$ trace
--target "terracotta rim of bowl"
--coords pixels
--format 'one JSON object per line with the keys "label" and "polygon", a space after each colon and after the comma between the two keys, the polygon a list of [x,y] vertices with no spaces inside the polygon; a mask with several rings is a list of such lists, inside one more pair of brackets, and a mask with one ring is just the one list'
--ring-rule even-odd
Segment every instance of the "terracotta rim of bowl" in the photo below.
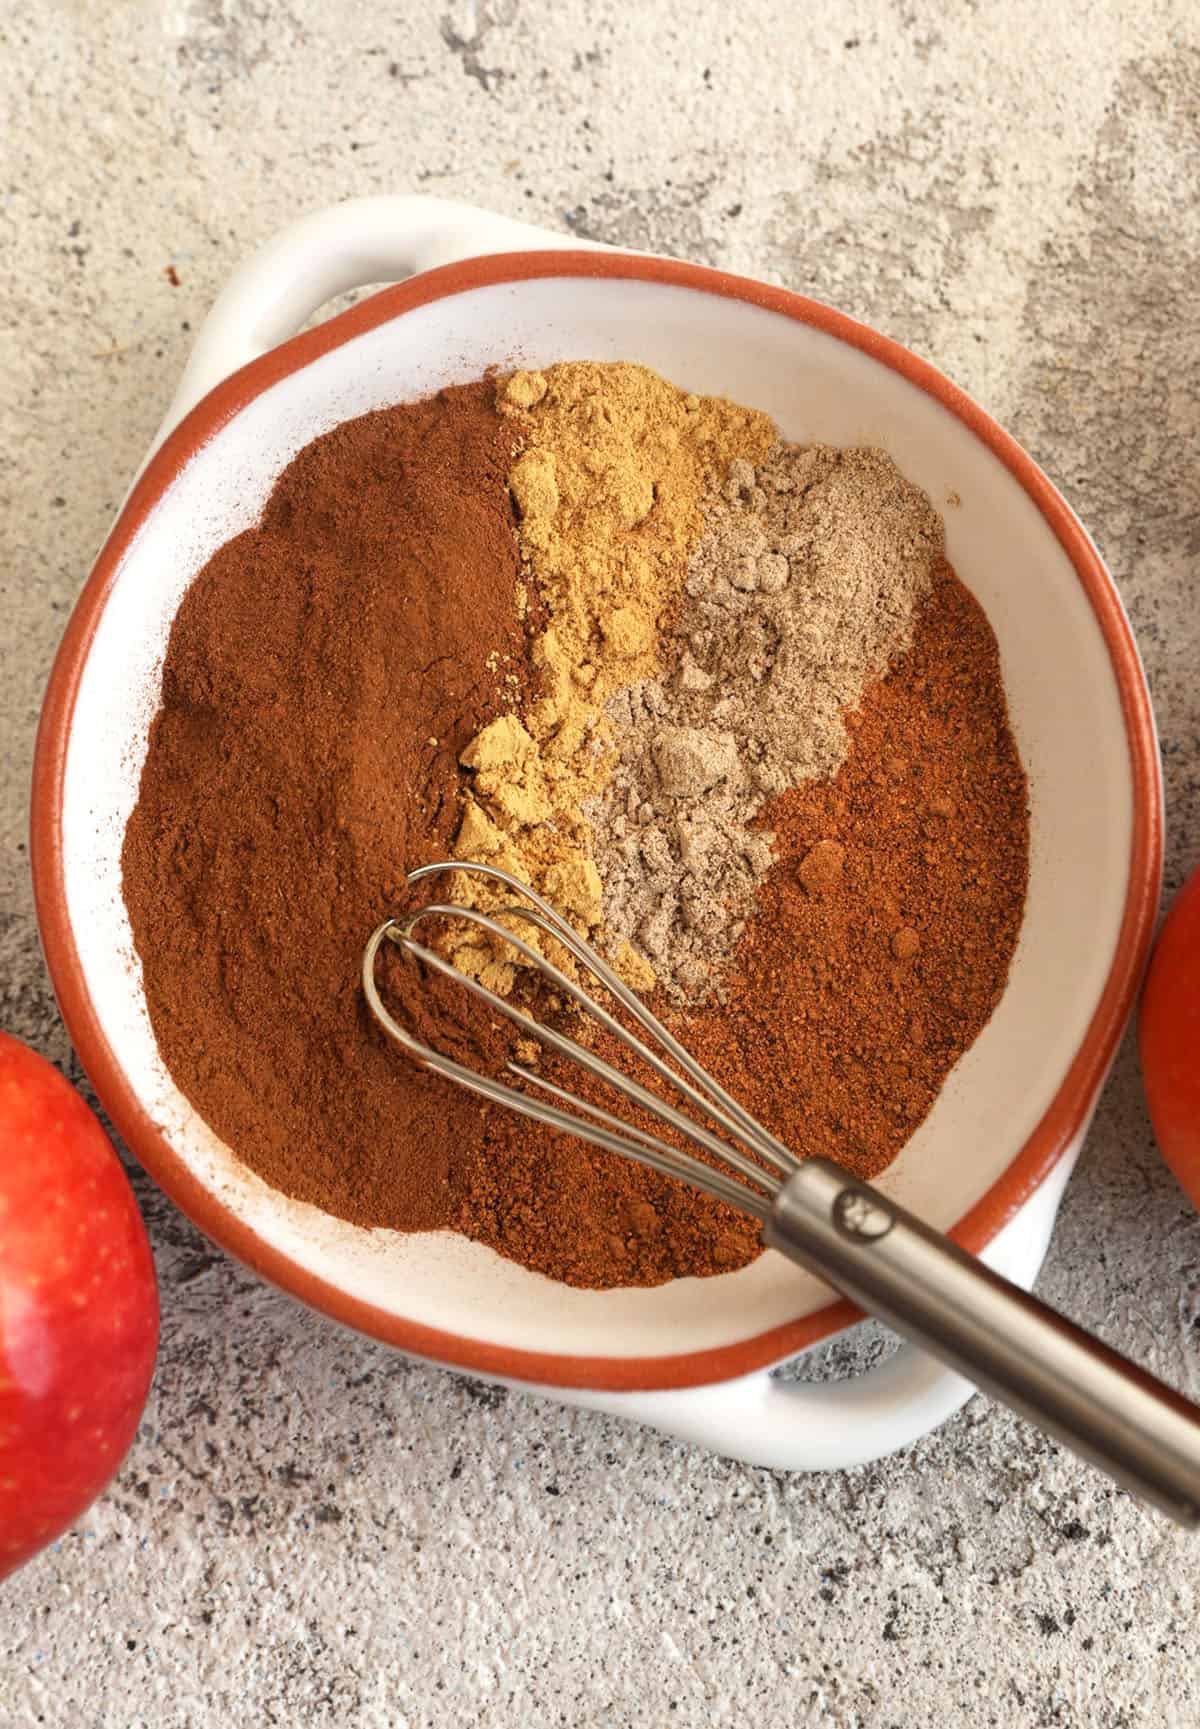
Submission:
{"label": "terracotta rim of bowl", "polygon": [[63,871],[61,821],[65,764],[77,691],[100,616],[125,553],[152,509],[196,451],[248,403],[284,377],[374,327],[442,298],[482,287],[549,277],[634,279],[735,299],[808,325],[865,353],[933,397],[1004,463],[1034,502],[1070,559],[1105,639],[1124,716],[1133,788],[1133,833],[1126,898],[1114,958],[1084,1038],[1048,1110],[1000,1178],[950,1233],[966,1249],[978,1253],[1018,1211],[1082,1130],[1133,1005],[1152,936],[1161,876],[1162,826],[1160,771],[1151,706],[1136,646],[1115,588],[1090,538],[1060,495],[1018,444],[944,376],[902,346],[829,307],[780,288],[689,264],[617,254],[548,251],[489,256],[440,267],[388,289],[256,359],[221,383],[188,414],[153,457],[122,510],[71,615],[49,679],[37,737],[33,778],[31,850],[36,906],[47,962],[64,1021],[83,1066],[119,1133],[157,1183],[204,1233],[264,1277],[332,1318],[418,1356],[478,1373],[555,1386],[627,1391],[689,1387],[749,1373],[804,1349],[860,1318],[860,1311],[845,1300],[727,1346],[676,1355],[622,1359],[516,1350],[418,1324],[348,1295],[265,1242],[192,1175],[144,1109],[107,1043],[86,984],[68,916]]}

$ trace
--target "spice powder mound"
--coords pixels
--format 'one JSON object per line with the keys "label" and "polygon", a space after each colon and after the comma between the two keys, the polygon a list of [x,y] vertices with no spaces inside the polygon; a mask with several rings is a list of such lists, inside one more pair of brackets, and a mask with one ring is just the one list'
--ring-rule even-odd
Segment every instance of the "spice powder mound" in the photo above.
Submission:
{"label": "spice powder mound", "polygon": [[364,937],[400,902],[408,869],[448,853],[460,820],[458,757],[485,717],[537,695],[516,597],[519,563],[506,475],[520,444],[519,424],[496,415],[491,385],[479,384],[346,423],[303,449],[278,481],[258,525],[224,546],[191,584],[173,626],[164,663],[162,697],[122,851],[123,886],[157,1044],[179,1088],[243,1161],[278,1189],[346,1218],[413,1229],[450,1225],[457,1206],[451,1168],[456,1149],[478,1133],[478,1108],[464,1095],[417,1073],[375,1031],[360,1000],[358,971]]}
{"label": "spice powder mound", "polygon": [[[498,715],[541,737],[550,696],[544,642],[561,599],[522,565],[509,482],[528,438],[519,400],[535,377],[497,408],[488,382],[349,422],[304,449],[279,480],[258,526],[223,548],[191,585],[170,636],[157,715],[123,852],[124,888],[155,1036],[176,1084],[243,1161],[274,1187],[360,1225],[410,1230],[452,1227],[554,1278],[587,1287],[653,1283],[739,1267],[760,1251],[753,1221],[679,1184],[484,1105],[408,1064],[375,1029],[359,996],[358,969],[364,936],[401,902],[406,871],[454,847],[470,782],[459,761]],[[834,779],[809,780],[764,804],[755,820],[776,851],[727,973],[726,1001],[687,1011],[660,997],[654,1004],[718,1077],[800,1153],[821,1149],[868,1176],[888,1163],[926,1113],[952,1064],[981,1029],[1002,989],[1021,920],[1026,868],[1025,782],[1008,726],[994,638],[978,605],[942,564],[912,618],[911,645],[845,718],[849,752]],[[450,983],[426,980],[389,954],[382,984],[418,1037],[493,1070],[511,1054],[512,1035]]]}

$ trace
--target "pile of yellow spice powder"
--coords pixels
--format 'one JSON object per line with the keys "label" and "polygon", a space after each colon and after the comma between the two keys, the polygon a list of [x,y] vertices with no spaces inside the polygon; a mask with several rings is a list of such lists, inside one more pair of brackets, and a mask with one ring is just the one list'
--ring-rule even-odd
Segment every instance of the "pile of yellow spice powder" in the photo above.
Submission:
{"label": "pile of yellow spice powder", "polygon": [[[544,682],[543,694],[524,718],[501,714],[478,734],[460,760],[472,776],[454,855],[498,865],[532,884],[578,928],[594,935],[602,924],[604,891],[596,861],[596,837],[583,807],[605,790],[615,764],[612,725],[604,707],[615,692],[651,678],[659,671],[659,642],[679,607],[690,554],[701,537],[705,495],[721,485],[734,461],[759,462],[775,442],[775,429],[768,416],[725,400],[685,393],[646,368],[631,364],[565,363],[543,373],[517,372],[499,386],[498,401],[525,429],[524,448],[509,477],[520,516],[519,541],[528,581],[535,583],[551,620],[532,648]],[[511,951],[499,952],[466,925],[451,950],[457,967],[504,994],[512,987]],[[479,878],[456,878],[455,899],[488,909],[504,897]],[[631,982],[645,989],[654,972],[627,942],[614,958]]]}

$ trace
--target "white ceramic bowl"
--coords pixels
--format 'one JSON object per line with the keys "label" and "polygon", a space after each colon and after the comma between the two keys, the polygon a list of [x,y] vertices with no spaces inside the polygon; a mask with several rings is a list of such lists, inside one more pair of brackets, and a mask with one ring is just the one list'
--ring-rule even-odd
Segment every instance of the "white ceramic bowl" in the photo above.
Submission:
{"label": "white ceramic bowl", "polygon": [[[640,360],[692,391],[725,394],[771,413],[789,439],[883,446],[946,513],[948,556],[983,605],[998,638],[1015,733],[1032,789],[1031,870],[1027,910],[1008,988],[996,1013],[882,1183],[905,1204],[1027,1284],[1040,1266],[1056,1205],[1137,988],[1158,899],[1162,804],[1152,715],[1136,651],[1115,590],[1084,530],[1027,455],[942,377],[903,349],[828,309],[778,289],[663,260],[566,247],[562,239],[440,201],[377,198],[339,207],[298,223],[234,278],[207,321],[163,433],[104,548],[65,635],[45,703],[35,772],[34,859],[39,915],[58,1000],[83,1062],[120,1132],[163,1187],[214,1240],[308,1303],[416,1355],[654,1423],[732,1454],[776,1466],[828,1466],[870,1458],[915,1438],[963,1403],[968,1384],[908,1348],[856,1381],[821,1386],[778,1382],[765,1369],[856,1320],[823,1284],[771,1253],[733,1275],[648,1289],[590,1292],[559,1286],[451,1233],[409,1236],[357,1229],[279,1195],[242,1167],[175,1089],[156,1052],[120,889],[119,856],[158,694],[163,644],[185,588],[216,547],[254,521],[282,468],[302,445],[345,418],[478,376],[485,368],[580,358]],[[410,277],[306,335],[286,340],[326,298],[360,283]]]}

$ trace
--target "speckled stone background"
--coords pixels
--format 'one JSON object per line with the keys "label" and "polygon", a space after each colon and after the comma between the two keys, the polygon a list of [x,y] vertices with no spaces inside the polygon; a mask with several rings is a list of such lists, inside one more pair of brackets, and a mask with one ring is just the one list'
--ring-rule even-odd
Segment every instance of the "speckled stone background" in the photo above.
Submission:
{"label": "speckled stone background", "polygon": [[[78,1077],[39,958],[25,861],[26,785],[39,697],[65,616],[166,403],[204,310],[233,264],[300,209],[365,191],[428,189],[620,244],[665,251],[795,285],[861,316],[929,356],[999,416],[1062,486],[1096,536],[1119,580],[1149,666],[1162,734],[1169,816],[1168,889],[1200,853],[1200,631],[1193,566],[1200,548],[1200,22],[1192,0],[1077,6],[1062,0],[932,5],[896,0],[798,8],[790,0],[371,4],[254,0],[8,0],[1,10],[0,611],[0,1019]],[[841,1475],[789,1478],[706,1457],[660,1437],[420,1368],[340,1332],[257,1283],[207,1245],[135,1172],[163,1283],[162,1359],[140,1438],[114,1489],[71,1533],[0,1592],[0,1724],[77,1729],[370,1725],[789,1725],[1123,1729],[1198,1724],[1198,1547],[982,1399],[908,1455]],[[1157,1159],[1127,1047],[1061,1215],[1041,1289],[1173,1381],[1200,1395],[1200,1223]]]}

